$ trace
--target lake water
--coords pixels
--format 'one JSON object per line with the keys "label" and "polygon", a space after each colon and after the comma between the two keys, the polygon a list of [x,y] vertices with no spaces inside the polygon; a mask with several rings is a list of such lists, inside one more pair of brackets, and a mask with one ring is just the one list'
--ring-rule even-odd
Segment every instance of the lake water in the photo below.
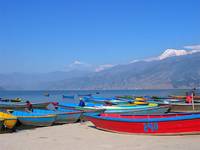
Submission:
{"label": "lake water", "polygon": [[[17,97],[32,101],[55,101],[76,102],[76,100],[64,99],[63,100],[62,95],[68,95],[87,94],[92,94],[98,96],[107,97],[111,97],[119,95],[124,95],[143,96],[160,96],[177,95],[185,95],[185,92],[189,90],[102,90],[84,91],[80,91],[68,90],[66,91],[0,91],[0,97],[3,98],[17,98]],[[44,97],[44,93],[49,93],[49,97],[45,96]],[[96,94],[98,92],[101,94]]]}

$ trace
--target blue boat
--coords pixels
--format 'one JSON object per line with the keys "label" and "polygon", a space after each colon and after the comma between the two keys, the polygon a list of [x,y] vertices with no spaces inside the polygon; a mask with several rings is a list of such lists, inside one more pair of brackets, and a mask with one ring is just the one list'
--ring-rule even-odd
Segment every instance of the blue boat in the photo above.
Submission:
{"label": "blue boat", "polygon": [[109,103],[114,105],[123,104],[127,104],[131,102],[133,102],[133,100],[125,99],[117,99],[114,97],[108,98],[102,97],[92,96],[90,97],[83,97],[83,100],[86,102],[90,102],[98,104],[107,104]]}
{"label": "blue boat", "polygon": [[[27,104],[24,102],[4,102],[0,101],[0,109],[23,109],[27,107]],[[35,108],[45,108],[53,102],[34,102],[32,103],[31,101],[31,103],[34,109]]]}
{"label": "blue boat", "polygon": [[34,114],[35,113],[39,113],[51,115],[56,115],[56,118],[54,123],[58,124],[63,123],[72,123],[76,122],[80,119],[82,112],[83,111],[72,110],[61,108],[59,108],[55,110],[51,110],[37,109],[33,109]]}
{"label": "blue boat", "polygon": [[17,117],[17,118],[20,122],[21,123],[24,125],[33,126],[48,126],[52,125],[55,121],[56,117],[56,115],[46,115],[43,113],[39,113],[31,112],[23,111],[13,110],[15,111],[10,111],[11,114]]}
{"label": "blue boat", "polygon": [[[74,103],[63,102],[59,102],[58,106],[59,105],[61,107],[71,108],[74,109],[74,108],[80,106],[78,104]],[[98,104],[91,102],[87,102],[86,101],[85,106],[92,107],[99,106],[103,106],[103,104]]]}
{"label": "blue boat", "polygon": [[127,114],[161,114],[168,112],[169,108],[168,106],[164,107],[160,107],[155,104],[151,103],[147,105],[135,105],[131,106],[127,105],[118,105],[108,106],[104,106],[100,104],[88,103],[86,103],[86,106],[82,107],[78,106],[77,104],[69,103],[60,103],[58,104],[62,107],[71,108],[71,109],[73,108],[78,110],[82,110],[88,112],[90,110],[94,111],[95,112],[100,112],[104,111],[106,113],[110,113]]}

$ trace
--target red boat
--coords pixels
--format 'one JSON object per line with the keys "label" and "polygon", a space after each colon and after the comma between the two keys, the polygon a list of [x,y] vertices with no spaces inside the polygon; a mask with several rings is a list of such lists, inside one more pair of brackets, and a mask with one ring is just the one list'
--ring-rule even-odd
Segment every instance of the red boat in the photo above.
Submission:
{"label": "red boat", "polygon": [[138,116],[131,115],[109,114],[100,114],[102,115],[88,114],[86,116],[87,120],[91,121],[96,127],[96,128],[108,131],[120,133],[137,134],[158,135],[173,135],[194,134],[200,134],[200,115],[199,113],[193,114],[189,113],[185,114],[184,113],[182,114],[178,114],[156,115],[136,115]]}

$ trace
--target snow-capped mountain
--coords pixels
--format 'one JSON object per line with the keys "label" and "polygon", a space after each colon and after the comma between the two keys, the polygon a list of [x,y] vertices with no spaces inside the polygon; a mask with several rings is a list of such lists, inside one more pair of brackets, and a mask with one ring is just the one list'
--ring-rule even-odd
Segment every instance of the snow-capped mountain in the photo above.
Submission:
{"label": "snow-capped mountain", "polygon": [[134,63],[142,61],[148,62],[155,61],[163,60],[171,57],[176,57],[186,55],[188,55],[200,52],[200,45],[198,48],[196,45],[195,49],[191,49],[191,47],[189,46],[184,47],[191,50],[186,50],[180,49],[182,50],[174,49],[169,49],[165,50],[162,54],[157,57],[154,57],[141,60],[134,60],[129,63]]}
{"label": "snow-capped mountain", "polygon": [[24,74],[20,73],[8,74],[0,74],[0,88],[4,89],[15,90],[24,90],[43,89],[47,90],[51,89],[53,90],[58,89],[62,90],[79,89],[142,89],[158,89],[181,88],[193,88],[195,87],[200,88],[200,46],[188,46],[181,50],[173,49],[168,49],[161,54],[160,56],[143,60],[136,60],[131,63],[118,65],[107,64],[101,65],[94,65],[83,62],[77,60],[70,64],[65,67],[66,71],[62,72],[59,71],[55,72],[40,74]]}
{"label": "snow-capped mountain", "polygon": [[83,89],[87,90],[102,89],[164,89],[183,88],[181,89],[190,88],[200,88],[200,53],[192,53],[186,54],[183,50],[182,53],[172,53],[168,51],[163,55],[162,60],[152,61],[146,62],[148,61],[143,61],[121,65],[118,65],[99,72],[93,74],[88,76],[77,78],[73,78],[59,82],[56,82],[56,84],[49,85],[50,88],[61,89]]}
{"label": "snow-capped mountain", "polygon": [[99,72],[104,70],[110,68],[114,67],[116,65],[110,64],[106,64],[98,66],[95,70],[95,72]]}
{"label": "snow-capped mountain", "polygon": [[166,49],[168,50],[164,51],[164,53],[163,53],[158,57],[157,58],[158,60],[162,60],[170,57],[179,56],[188,55],[193,54],[199,52],[200,52],[200,50],[189,50],[191,51],[186,50],[182,50],[170,49]]}
{"label": "snow-capped mountain", "polygon": [[162,60],[170,57],[179,56],[186,55],[189,53],[185,50],[181,50],[171,49],[167,49],[167,50],[163,52],[160,56],[157,57],[158,60]]}

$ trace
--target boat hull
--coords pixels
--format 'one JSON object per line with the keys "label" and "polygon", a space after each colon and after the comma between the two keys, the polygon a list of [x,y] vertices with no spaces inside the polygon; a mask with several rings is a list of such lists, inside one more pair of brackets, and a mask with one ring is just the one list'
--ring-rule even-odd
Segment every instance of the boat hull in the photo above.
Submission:
{"label": "boat hull", "polygon": [[[186,97],[187,96],[179,96],[171,95],[170,98],[179,99],[184,99],[185,101]],[[200,100],[200,96],[194,96],[193,99],[196,100]]]}
{"label": "boat hull", "polygon": [[80,118],[81,117],[81,113],[64,113],[62,114],[57,114],[56,117],[55,123],[73,123],[77,122]]}
{"label": "boat hull", "polygon": [[3,128],[4,120],[5,119],[0,119],[0,134],[2,129]]}
{"label": "boat hull", "polygon": [[72,110],[64,109],[59,107],[57,110],[51,110],[37,109],[33,109],[33,112],[37,113],[41,113],[45,115],[49,115],[48,114],[52,115],[56,115],[56,118],[54,123],[58,124],[59,123],[70,123],[77,122],[79,120],[82,113],[82,111]]}
{"label": "boat hull", "polygon": [[[27,103],[15,102],[0,102],[0,109],[23,109],[27,107],[26,104]],[[42,102],[40,103],[35,103],[31,104],[33,105],[33,108],[45,108],[50,104],[52,103],[50,102]]]}
{"label": "boat hull", "polygon": [[39,126],[37,127],[44,126],[50,126],[55,122],[56,116],[54,115],[50,115],[46,116],[40,116],[36,117],[38,116],[34,116],[20,117],[19,115],[18,120],[23,124],[21,125],[34,126]]}
{"label": "boat hull", "polygon": [[167,106],[163,106],[165,107],[154,107],[150,108],[138,109],[134,110],[136,109],[125,110],[121,110],[109,111],[105,111],[105,113],[112,113],[110,114],[114,113],[121,114],[138,115],[144,115],[159,114],[163,114],[169,111],[169,107]]}
{"label": "boat hull", "polygon": [[170,111],[173,112],[196,112],[200,111],[200,104],[194,104],[194,108],[193,110],[193,105],[192,104],[182,103],[175,103],[171,104],[159,104],[162,106],[169,106],[170,107]]}
{"label": "boat hull", "polygon": [[108,131],[120,133],[137,134],[158,135],[172,135],[193,134],[199,134],[200,132],[200,115],[196,115],[199,117],[191,117],[194,115],[189,115],[189,117],[179,116],[178,118],[180,119],[176,119],[176,117],[170,119],[142,119],[140,122],[140,119],[124,119],[104,117],[95,117],[91,115],[90,116],[86,116],[87,120],[91,121],[96,127],[96,128]]}
{"label": "boat hull", "polygon": [[3,123],[5,127],[9,129],[13,129],[17,122],[17,117],[14,116],[8,113],[0,112],[0,118],[4,119],[4,123]]}

